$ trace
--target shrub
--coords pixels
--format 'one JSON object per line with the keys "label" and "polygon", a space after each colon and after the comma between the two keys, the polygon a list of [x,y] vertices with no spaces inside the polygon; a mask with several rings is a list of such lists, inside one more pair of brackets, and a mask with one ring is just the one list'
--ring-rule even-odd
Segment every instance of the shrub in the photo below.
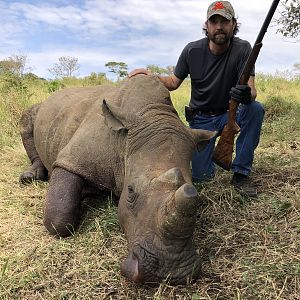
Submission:
{"label": "shrub", "polygon": [[86,86],[91,86],[100,85],[107,82],[107,79],[105,73],[100,73],[92,72],[90,75],[83,78],[83,85]]}
{"label": "shrub", "polygon": [[47,89],[49,93],[52,93],[56,91],[65,87],[65,85],[59,80],[53,80],[49,82],[47,82]]}

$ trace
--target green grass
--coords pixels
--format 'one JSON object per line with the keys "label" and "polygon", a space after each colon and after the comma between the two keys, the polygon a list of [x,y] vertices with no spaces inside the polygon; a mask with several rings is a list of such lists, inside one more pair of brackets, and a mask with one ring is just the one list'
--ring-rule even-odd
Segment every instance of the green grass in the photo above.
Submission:
{"label": "green grass", "polygon": [[[250,201],[239,196],[230,185],[231,173],[217,169],[217,175],[212,181],[197,186],[201,198],[194,237],[196,247],[203,260],[203,277],[187,286],[172,287],[165,282],[156,287],[136,285],[127,281],[120,273],[120,262],[126,255],[126,239],[118,225],[116,204],[110,195],[100,198],[84,199],[81,226],[74,236],[66,239],[55,239],[49,235],[43,225],[43,200],[49,183],[35,184],[20,188],[17,177],[29,163],[18,134],[19,118],[23,110],[33,103],[43,101],[49,94],[47,86],[44,82],[27,83],[28,89],[26,93],[13,89],[6,91],[1,90],[0,101],[0,218],[0,299],[177,299],[264,299],[293,300],[300,299],[300,153],[300,80],[289,81],[283,78],[259,75],[257,79],[258,97],[266,107],[266,117],[259,146],[256,152],[252,181],[257,185],[260,195],[256,201]],[[188,103],[190,87],[187,81],[180,88],[172,93],[172,100],[182,119],[184,105]],[[75,80],[70,80],[66,86],[80,84]]]}

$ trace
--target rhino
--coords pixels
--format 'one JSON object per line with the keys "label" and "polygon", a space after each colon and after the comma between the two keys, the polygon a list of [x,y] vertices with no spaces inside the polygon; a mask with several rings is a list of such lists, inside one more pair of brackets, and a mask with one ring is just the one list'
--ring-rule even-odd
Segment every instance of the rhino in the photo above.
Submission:
{"label": "rhino", "polygon": [[118,220],[128,242],[128,255],[121,264],[121,274],[136,283],[158,283],[167,279],[170,284],[184,284],[191,280],[198,278],[201,272],[201,259],[197,253],[193,241],[193,234],[197,215],[198,193],[191,180],[190,160],[194,150],[204,148],[216,132],[191,129],[184,125],[172,104],[169,92],[156,76],[137,75],[126,79],[118,86],[109,85],[69,88],[56,92],[43,102],[31,107],[21,115],[21,135],[24,147],[32,164],[20,177],[20,183],[26,184],[36,180],[50,180],[44,204],[43,219],[44,225],[51,235],[58,237],[66,237],[72,234],[80,222],[80,206],[85,190],[90,188],[100,192],[111,191],[118,197]]}

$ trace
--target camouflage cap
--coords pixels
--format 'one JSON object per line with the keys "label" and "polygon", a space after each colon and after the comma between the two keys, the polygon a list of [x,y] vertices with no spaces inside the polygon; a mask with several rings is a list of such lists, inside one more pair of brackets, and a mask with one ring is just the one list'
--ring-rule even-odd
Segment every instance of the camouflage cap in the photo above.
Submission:
{"label": "camouflage cap", "polygon": [[207,20],[212,16],[217,14],[222,16],[229,20],[230,20],[235,17],[235,13],[233,8],[230,2],[226,1],[216,1],[209,5],[207,12]]}

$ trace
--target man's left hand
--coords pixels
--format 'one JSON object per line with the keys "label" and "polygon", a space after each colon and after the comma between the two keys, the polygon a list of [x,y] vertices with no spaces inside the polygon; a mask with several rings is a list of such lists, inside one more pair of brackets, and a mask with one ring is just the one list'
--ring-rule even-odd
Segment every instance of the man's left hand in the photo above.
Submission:
{"label": "man's left hand", "polygon": [[230,93],[231,97],[236,101],[243,104],[247,104],[251,102],[252,101],[251,90],[250,86],[248,85],[236,85],[236,86],[231,88]]}

